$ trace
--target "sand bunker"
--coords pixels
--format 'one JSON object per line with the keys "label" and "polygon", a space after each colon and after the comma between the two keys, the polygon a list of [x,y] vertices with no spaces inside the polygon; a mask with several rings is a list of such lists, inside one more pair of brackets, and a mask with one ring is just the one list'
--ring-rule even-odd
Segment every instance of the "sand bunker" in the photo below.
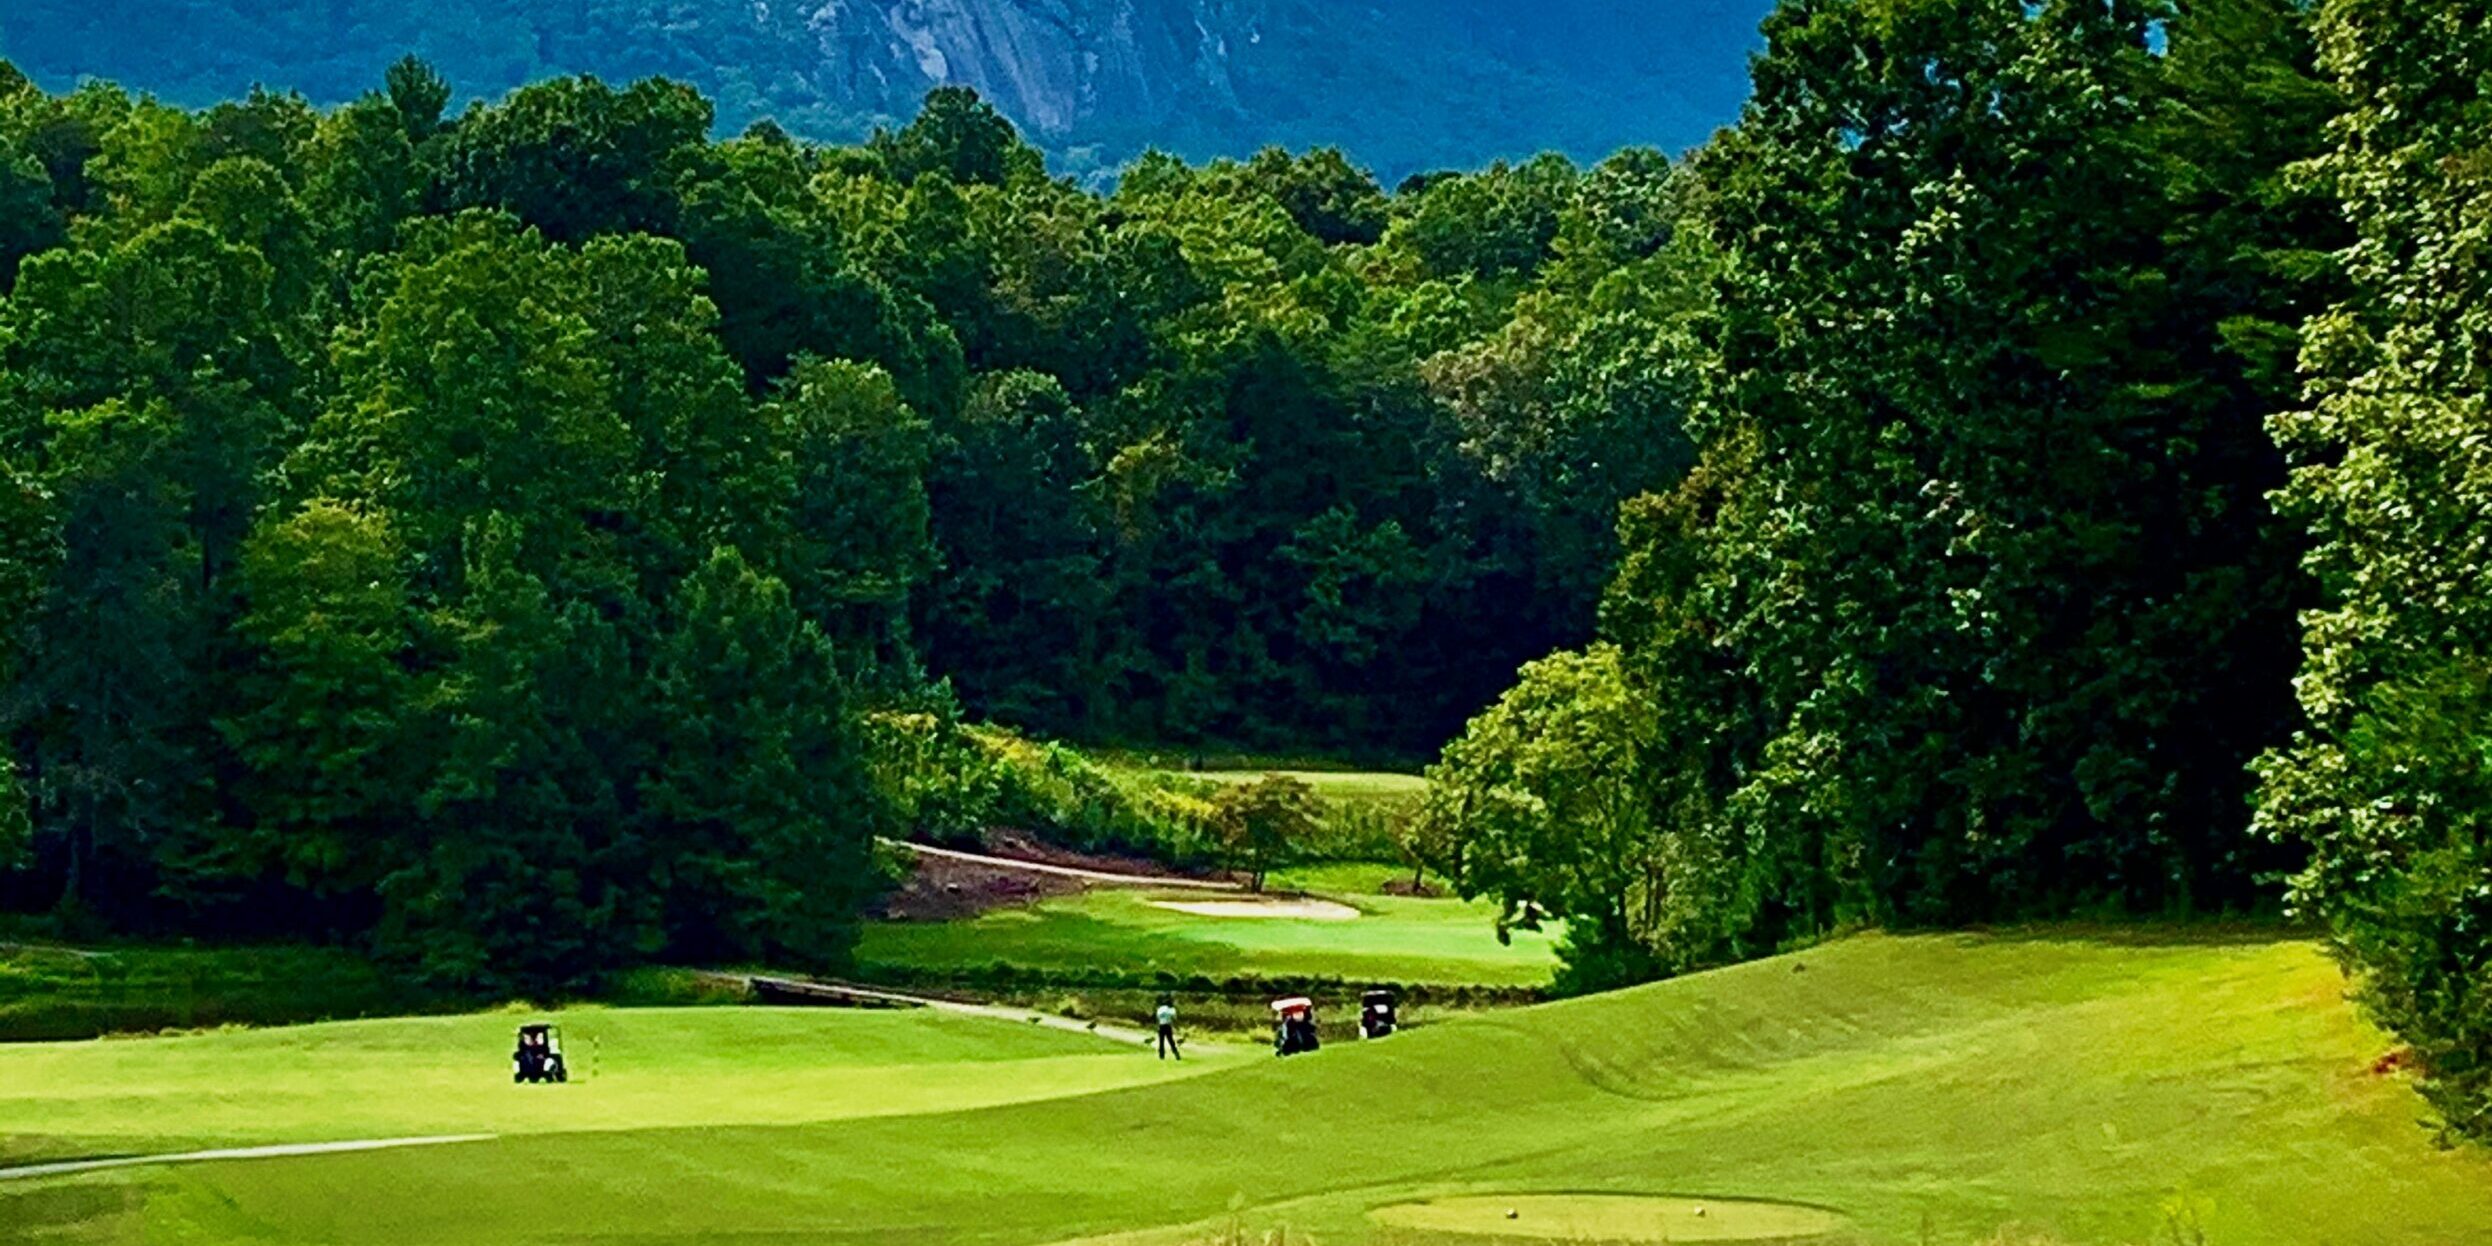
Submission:
{"label": "sand bunker", "polygon": [[1319,921],[1349,921],[1361,916],[1357,909],[1335,902],[1317,899],[1302,898],[1298,899],[1246,899],[1191,901],[1157,900],[1151,902],[1154,907],[1204,917],[1312,920]]}
{"label": "sand bunker", "polygon": [[1387,1206],[1368,1213],[1373,1221],[1423,1241],[1437,1236],[1524,1240],[1557,1240],[1578,1243],[1740,1243],[1803,1246],[1840,1241],[1848,1225],[1841,1215],[1821,1208],[1772,1202],[1685,1197],[1575,1194],[1469,1196]]}

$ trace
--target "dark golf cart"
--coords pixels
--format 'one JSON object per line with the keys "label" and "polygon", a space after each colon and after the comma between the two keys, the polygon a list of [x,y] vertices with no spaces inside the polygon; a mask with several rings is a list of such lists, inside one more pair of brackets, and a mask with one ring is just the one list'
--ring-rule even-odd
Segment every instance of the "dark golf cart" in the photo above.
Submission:
{"label": "dark golf cart", "polygon": [[1375,1039],[1393,1034],[1398,1029],[1397,994],[1389,989],[1377,988],[1364,991],[1361,998],[1361,1031],[1364,1038]]}
{"label": "dark golf cart", "polygon": [[1274,1001],[1271,1006],[1275,1019],[1274,1044],[1276,1055],[1283,1056],[1318,1050],[1320,1044],[1311,1000],[1304,997],[1291,997]]}
{"label": "dark golf cart", "polygon": [[545,1024],[519,1026],[514,1054],[514,1083],[567,1082],[567,1069],[561,1047],[559,1027]]}

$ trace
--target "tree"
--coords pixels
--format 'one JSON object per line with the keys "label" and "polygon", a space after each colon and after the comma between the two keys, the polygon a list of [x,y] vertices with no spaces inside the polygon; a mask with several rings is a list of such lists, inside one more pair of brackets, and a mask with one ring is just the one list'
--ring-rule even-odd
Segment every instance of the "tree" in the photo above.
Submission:
{"label": "tree", "polygon": [[1562,211],[1576,184],[1579,172],[1562,157],[1549,155],[1515,166],[1500,161],[1477,173],[1446,176],[1407,193],[1414,203],[1392,228],[1388,241],[1409,248],[1432,276],[1493,278],[1530,277],[1548,257],[1559,232]]}
{"label": "tree", "polygon": [[441,673],[423,704],[434,763],[422,772],[414,819],[388,851],[375,890],[382,904],[371,938],[380,954],[443,986],[491,992],[548,994],[594,986],[607,966],[656,952],[663,942],[642,883],[655,847],[631,840],[611,754],[595,742],[648,726],[630,716],[634,688],[620,667],[620,634],[591,608],[562,601],[525,562],[529,542],[518,519],[497,514],[473,522],[458,546],[464,561],[453,592],[423,622],[441,646]]}
{"label": "tree", "polygon": [[37,479],[14,468],[0,452],[0,873],[21,863],[32,847],[33,827],[28,800],[7,725],[15,718],[10,704],[16,688],[38,610],[62,553],[51,498]]}
{"label": "tree", "polygon": [[[522,561],[540,575],[562,562],[597,563],[612,547],[601,533],[627,502],[634,441],[617,407],[614,375],[586,310],[572,258],[500,219],[468,215],[429,235],[405,260],[376,275],[365,319],[345,326],[336,347],[338,399],[315,425],[290,473],[336,498],[382,505],[414,555],[418,588],[429,593],[455,583],[465,564],[460,544],[476,523],[496,514],[517,517]],[[579,575],[603,574],[582,564]]]}
{"label": "tree", "polygon": [[1381,239],[1389,222],[1390,204],[1372,174],[1352,164],[1341,150],[1327,146],[1295,156],[1281,148],[1265,148],[1244,167],[1247,181],[1256,189],[1274,198],[1301,228],[1326,245],[1372,245]]}
{"label": "tree", "polygon": [[2300,732],[2262,762],[2259,825],[2311,853],[2293,888],[2296,904],[2324,920],[2371,1013],[2415,1049],[2425,1097],[2451,1134],[2492,1139],[2492,897],[2484,885],[2492,860],[2492,560],[2482,556],[2492,538],[2492,391],[2479,362],[2492,354],[2492,271],[2480,260],[2492,237],[2492,123],[2480,85],[2492,68],[2492,9],[2479,1],[2438,6],[2341,0],[2319,9],[2325,69],[2350,103],[2320,169],[2356,234],[2342,255],[2351,290],[2310,325],[2301,363],[2310,380],[2307,409],[2280,416],[2273,429],[2295,461],[2285,504],[2314,540],[2308,562],[2324,604],[2304,617]]}
{"label": "tree", "polygon": [[918,629],[930,667],[952,678],[966,706],[990,717],[1044,730],[1071,731],[1090,726],[1112,688],[1100,686],[1099,666],[1114,586],[1107,581],[1109,541],[1091,484],[1098,468],[1084,440],[1083,416],[1054,377],[1014,371],[979,378],[958,416],[941,426],[927,485],[940,563],[919,602]]}
{"label": "tree", "polygon": [[[2294,154],[2285,142],[2257,162],[2197,165],[2177,180],[2155,140],[2225,97],[2173,75],[2145,9],[2000,3],[1789,7],[1774,16],[1743,123],[1695,163],[1690,191],[1724,264],[1715,280],[1722,385],[1698,404],[1697,441],[1755,501],[1713,507],[1699,583],[1678,600],[1754,679],[1746,693],[1768,727],[1742,755],[1703,763],[1719,842],[1780,845],[1767,857],[1795,864],[1751,910],[1765,927],[1823,928],[1845,921],[1959,922],[2109,903],[2147,911],[2254,904],[2273,859],[2241,824],[2242,764],[2276,735],[2293,589],[2289,552],[2264,503],[2279,466],[2260,426],[2276,400],[2251,375],[2272,363],[2226,349],[2217,322],[2251,308],[2285,322],[2308,291],[2261,252],[2292,245],[2302,221],[2248,210]],[[2172,22],[2173,60],[2200,39],[2256,51],[2259,73],[2299,107],[2293,11],[2245,6]],[[1675,655],[1653,667],[1704,681],[1653,689],[1662,702],[1718,703],[1709,668]],[[1722,735],[1745,741],[1743,714]]]}
{"label": "tree", "polygon": [[1559,654],[1525,667],[1515,688],[1472,722],[1429,771],[1430,789],[1420,815],[1424,830],[1415,838],[1433,854],[1429,863],[1466,899],[1488,896],[1501,902],[1500,928],[1536,927],[1543,918],[1565,919],[1566,984],[1572,989],[1601,989],[1653,976],[1650,942],[1670,893],[1667,835],[1655,822],[1636,768],[1653,741],[1653,713],[1641,690],[1628,684],[1617,649],[1598,645],[1582,653]]}
{"label": "tree", "polygon": [[903,403],[888,374],[876,367],[843,361],[807,360],[780,385],[765,414],[794,472],[788,515],[790,530],[778,563],[804,615],[853,652],[851,660],[868,664],[902,662],[907,606],[914,587],[930,572],[934,558],[926,486],[930,439],[928,424]]}
{"label": "tree", "polygon": [[1035,154],[1023,145],[1013,125],[969,87],[943,86],[929,91],[916,118],[897,132],[878,130],[868,144],[881,155],[890,174],[905,185],[930,174],[942,176],[959,185],[983,184],[1000,185],[1036,167]]}
{"label": "tree", "polygon": [[874,883],[870,851],[880,826],[859,737],[827,639],[794,609],[787,589],[730,548],[721,548],[680,588],[676,627],[661,644],[650,673],[665,740],[646,797],[651,842],[667,846],[656,862],[669,954],[698,963],[786,959],[815,969],[840,966],[854,941],[857,914]]}
{"label": "tree", "polygon": [[239,794],[252,815],[228,865],[243,873],[273,873],[320,901],[353,903],[366,897],[398,857],[389,845],[422,816],[417,797],[428,767],[420,677],[414,672],[417,616],[408,581],[409,556],[386,514],[318,499],[290,516],[266,518],[243,548],[240,572],[247,609],[235,626],[247,643],[247,670],[236,683],[238,709],[219,724],[247,771]]}
{"label": "tree", "polygon": [[1282,775],[1266,775],[1251,782],[1228,784],[1212,800],[1211,826],[1233,866],[1249,872],[1251,889],[1260,894],[1270,871],[1284,864],[1319,828],[1323,807],[1313,788],[1302,781]]}
{"label": "tree", "polygon": [[384,97],[399,119],[403,134],[410,144],[420,144],[431,138],[439,127],[452,93],[450,85],[430,64],[412,54],[392,63],[386,72]]}
{"label": "tree", "polygon": [[188,499],[176,469],[180,423],[167,402],[114,399],[86,409],[54,413],[50,420],[52,469],[44,482],[57,507],[60,556],[35,619],[30,663],[14,697],[34,768],[34,798],[64,862],[59,880],[62,909],[126,920],[142,917],[155,901],[158,855],[169,836],[207,816],[208,749],[197,548],[183,524]]}
{"label": "tree", "polygon": [[[652,78],[619,91],[592,77],[558,79],[521,88],[496,106],[475,107],[444,135],[439,157],[441,191],[452,209],[485,208],[505,210],[557,241],[579,241],[602,233],[667,231],[678,219],[673,182],[697,153],[714,120],[710,103],[688,87]],[[411,139],[415,137],[417,115],[408,113]]]}
{"label": "tree", "polygon": [[23,258],[61,244],[66,238],[66,224],[53,205],[54,189],[48,175],[31,156],[15,150],[12,145],[0,141],[0,293],[11,287]]}

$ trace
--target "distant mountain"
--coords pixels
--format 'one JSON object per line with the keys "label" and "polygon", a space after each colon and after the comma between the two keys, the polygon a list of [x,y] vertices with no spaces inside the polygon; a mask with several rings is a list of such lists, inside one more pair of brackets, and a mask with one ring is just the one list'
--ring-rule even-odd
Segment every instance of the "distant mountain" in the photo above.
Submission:
{"label": "distant mountain", "polygon": [[0,54],[51,88],[94,76],[194,106],[269,85],[331,104],[374,88],[386,63],[411,50],[428,58],[465,93],[491,97],[538,77],[585,72],[616,80],[659,74],[694,82],[719,101],[721,126],[732,130],[764,116],[809,137],[844,141],[911,113],[928,87],[955,82],[979,88],[1071,172],[1110,168],[1150,145],[1193,157],[1245,154],[1262,145],[1340,145],[1387,177],[1551,150],[1591,159],[1632,143],[1685,148],[1732,118],[1746,91],[1746,65],[1767,0],[425,0],[9,0],[0,5]]}

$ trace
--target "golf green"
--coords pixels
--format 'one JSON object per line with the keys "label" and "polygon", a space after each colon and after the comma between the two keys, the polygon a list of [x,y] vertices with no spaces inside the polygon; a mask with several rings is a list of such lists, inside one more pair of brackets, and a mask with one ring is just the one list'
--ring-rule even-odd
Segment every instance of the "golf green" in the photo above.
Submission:
{"label": "golf green", "polygon": [[[1850,939],[1795,955],[1612,995],[1468,1018],[1281,1061],[1240,1048],[1165,1069],[1140,1050],[1005,1022],[911,1014],[783,1014],[725,1010],[565,1019],[566,1038],[605,1026],[593,1076],[567,1087],[511,1087],[500,1059],[511,1015],[458,1019],[432,1034],[461,1050],[423,1066],[424,1031],[393,1023],[0,1049],[0,1133],[49,1135],[44,1151],[465,1132],[480,1125],[494,1140],[379,1151],[159,1166],[0,1183],[0,1238],[77,1246],[244,1242],[268,1246],[509,1246],[529,1244],[979,1243],[1480,1242],[1538,1221],[1551,1194],[1588,1213],[1666,1207],[1663,1222],[1772,1227],[1776,1216],[1839,1215],[1842,1246],[2119,1245],[2180,1240],[2219,1246],[2441,1246],[2492,1239],[2492,1165],[2479,1153],[2436,1150],[2403,1076],[2373,1071],[2386,1042],[2343,1003],[2344,981],[2317,948],[2278,935],[2137,930]],[[303,1054],[354,1066],[319,1096],[287,1096],[285,1071]]]}
{"label": "golf green", "polygon": [[[1518,931],[1502,943],[1494,932],[1494,905],[1376,894],[1318,893],[1329,904],[1311,916],[1242,916],[1175,908],[1225,899],[1196,892],[1101,889],[996,910],[958,921],[873,923],[865,929],[856,957],[866,975],[962,973],[1000,965],[1062,973],[1107,970],[1120,974],[1314,976],[1410,983],[1515,986],[1545,985],[1557,966],[1554,941],[1548,932]],[[1311,878],[1344,877],[1350,871],[1338,870]]]}
{"label": "golf green", "polygon": [[1830,1211],[1799,1205],[1730,1199],[1586,1194],[1526,1194],[1506,1196],[1470,1196],[1387,1206],[1369,1214],[1376,1224],[1412,1232],[1398,1236],[1421,1240],[1451,1238],[1588,1243],[1673,1243],[1690,1246],[1706,1243],[1745,1243],[1755,1246],[1811,1246],[1832,1241],[1847,1231],[1843,1217]]}

